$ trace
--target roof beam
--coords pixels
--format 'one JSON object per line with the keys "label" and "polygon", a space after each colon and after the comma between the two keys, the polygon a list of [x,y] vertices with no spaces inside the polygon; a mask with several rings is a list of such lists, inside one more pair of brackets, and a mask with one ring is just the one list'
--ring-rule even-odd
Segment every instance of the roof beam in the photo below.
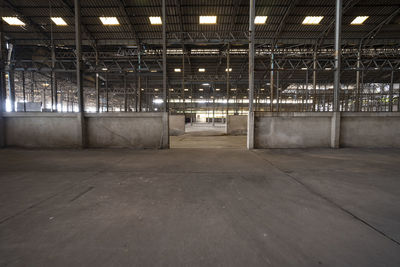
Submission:
{"label": "roof beam", "polygon": [[125,0],[118,0],[118,5],[121,12],[124,16],[128,23],[128,26],[131,32],[132,36],[135,40],[136,41],[138,46],[140,45],[140,40],[134,26],[134,24],[130,18],[127,12],[126,11],[126,5],[127,7]]}
{"label": "roof beam", "polygon": [[293,1],[292,1],[288,8],[287,8],[283,17],[280,22],[278,27],[274,34],[272,46],[274,47],[275,46],[278,39],[286,23],[286,20],[292,10],[298,2],[300,0],[295,0]]}
{"label": "roof beam", "polygon": [[36,32],[43,37],[44,37],[44,40],[48,40],[47,41],[51,39],[49,34],[43,30],[42,26],[41,26],[28,17],[24,15],[22,11],[11,3],[9,0],[4,0],[3,2],[7,8],[9,8],[24,20],[28,22],[28,23],[34,30]]}
{"label": "roof beam", "polygon": [[[335,24],[335,17],[321,33],[316,42],[315,46],[315,50],[317,50],[322,44],[325,39],[333,29]],[[342,16],[349,10],[359,3],[361,1],[359,0],[351,0],[343,7],[342,12]]]}
{"label": "roof beam", "polygon": [[[96,41],[92,34],[82,22],[81,27],[81,28],[84,33],[91,44],[91,45],[96,51]],[[67,1],[69,0],[60,0],[62,3],[67,9],[71,16],[75,17],[74,7]]]}

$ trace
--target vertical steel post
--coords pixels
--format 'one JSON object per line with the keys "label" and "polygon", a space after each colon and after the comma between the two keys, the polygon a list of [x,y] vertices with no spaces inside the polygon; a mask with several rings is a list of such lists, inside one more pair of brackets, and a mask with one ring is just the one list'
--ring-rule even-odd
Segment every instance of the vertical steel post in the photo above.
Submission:
{"label": "vertical steel post", "polygon": [[356,92],[355,107],[357,112],[361,111],[361,106],[360,81],[360,71],[361,51],[359,50],[357,54],[357,63],[356,80]]}
{"label": "vertical steel post", "polygon": [[106,79],[105,83],[106,87],[105,85],[106,89],[105,87],[106,91],[106,112],[109,112],[109,92],[108,88],[109,90],[108,85],[108,72],[106,72]]}
{"label": "vertical steel post", "polygon": [[124,93],[124,111],[127,112],[128,110],[128,104],[127,89],[127,80],[126,73],[125,71],[123,77]]}
{"label": "vertical steel post", "polygon": [[26,112],[26,97],[25,82],[25,71],[22,71],[22,83],[23,99],[23,111]]}
{"label": "vertical steel post", "polygon": [[340,112],[340,86],[341,88],[340,82],[341,60],[341,35],[342,13],[342,0],[336,0],[336,7],[335,38],[335,63],[334,86],[334,94],[333,113],[331,123],[331,148],[339,148],[340,142],[339,144],[340,136],[340,121],[341,117]]}
{"label": "vertical steel post", "polygon": [[391,78],[389,92],[389,111],[392,112],[393,110],[393,88],[394,76],[394,72],[392,69],[391,74]]}
{"label": "vertical steel post", "polygon": [[255,29],[254,25],[255,13],[255,0],[250,0],[249,15],[249,97],[248,95],[249,103],[248,123],[247,128],[248,128],[247,141],[247,149],[254,149],[254,109],[253,105],[254,93],[254,53]]}
{"label": "vertical steel post", "polygon": [[96,99],[96,112],[99,113],[100,109],[100,86],[99,73],[97,72],[98,68],[99,61],[98,52],[96,49],[96,66],[95,81]]}
{"label": "vertical steel post", "polygon": [[52,101],[52,111],[58,112],[58,103],[57,86],[57,79],[56,81],[57,76],[55,70],[54,72],[56,62],[55,49],[54,44],[52,44],[51,55],[52,53],[52,68],[51,77]]}
{"label": "vertical steel post", "polygon": [[[316,102],[318,106],[317,95],[317,87],[316,83],[317,79],[317,70],[316,72],[317,66],[317,51],[314,51],[313,56],[313,103],[313,107],[312,111],[316,111],[316,106],[315,108]],[[319,110],[319,105],[318,107],[318,112]]]}
{"label": "vertical steel post", "polygon": [[10,103],[11,107],[11,111],[14,112],[16,111],[15,106],[16,97],[15,96],[15,82],[14,71],[12,68],[12,66],[10,66],[10,69],[8,74],[9,88]]}
{"label": "vertical steel post", "polygon": [[142,93],[141,78],[141,47],[139,43],[138,46],[138,81],[137,79],[138,85],[137,83],[138,89],[138,111],[141,112],[142,110],[142,98],[141,91]]}
{"label": "vertical steel post", "polygon": [[81,147],[86,147],[86,129],[84,115],[84,101],[83,94],[82,59],[82,53],[81,22],[81,11],[80,0],[74,0],[75,16],[75,32],[76,54],[76,76],[78,95],[78,106],[79,110],[78,117],[78,121],[80,125],[80,130],[79,134]]}
{"label": "vertical steel post", "polygon": [[161,148],[169,148],[169,115],[168,113],[169,111],[167,95],[167,50],[166,27],[166,0],[162,0],[162,38],[163,48],[162,52],[163,62],[162,69],[163,67],[163,99],[164,103],[163,128],[163,134],[162,139]]}
{"label": "vertical steel post", "polygon": [[0,24],[0,148],[4,147],[5,145],[5,136],[4,121],[2,115],[6,110],[5,106],[6,94],[6,89],[5,70],[6,50],[6,46],[3,29],[3,22],[1,19]]}
{"label": "vertical steel post", "polygon": [[277,101],[276,102],[276,112],[279,112],[279,97],[280,99],[279,90],[279,71],[277,71],[276,74],[276,86],[277,90],[276,97]]}
{"label": "vertical steel post", "polygon": [[227,53],[227,63],[226,80],[226,92],[227,94],[226,99],[227,103],[226,104],[226,117],[225,121],[226,125],[226,132],[228,131],[228,127],[229,107],[229,100],[230,82],[230,42],[228,42],[228,45],[226,53]]}
{"label": "vertical steel post", "polygon": [[270,111],[273,112],[273,102],[274,92],[273,94],[274,88],[274,48],[272,48],[271,57],[271,62],[270,81]]}

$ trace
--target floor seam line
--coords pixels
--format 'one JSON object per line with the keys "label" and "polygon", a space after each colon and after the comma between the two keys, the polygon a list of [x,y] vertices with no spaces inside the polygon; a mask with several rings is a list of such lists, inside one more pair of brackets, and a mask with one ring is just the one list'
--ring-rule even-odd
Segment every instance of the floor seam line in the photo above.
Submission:
{"label": "floor seam line", "polygon": [[344,208],[329,198],[317,192],[304,183],[302,182],[297,178],[289,174],[282,170],[270,161],[261,156],[257,153],[253,151],[252,151],[256,156],[268,163],[276,169],[302,186],[308,191],[313,194],[323,199],[329,203],[333,206],[339,209],[343,212],[349,215],[358,221],[362,223],[374,231],[378,233],[387,239],[393,242],[397,245],[400,246],[400,242],[393,238],[389,236],[385,233],[369,223],[365,220],[356,215],[350,211]]}

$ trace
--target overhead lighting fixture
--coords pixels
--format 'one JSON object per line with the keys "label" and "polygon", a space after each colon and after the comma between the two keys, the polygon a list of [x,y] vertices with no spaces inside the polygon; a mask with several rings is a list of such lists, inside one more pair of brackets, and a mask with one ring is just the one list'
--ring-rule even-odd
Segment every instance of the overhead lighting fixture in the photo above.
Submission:
{"label": "overhead lighting fixture", "polygon": [[217,18],[217,16],[200,16],[199,19],[199,23],[202,24],[216,24]]}
{"label": "overhead lighting fixture", "polygon": [[117,17],[100,17],[100,19],[103,24],[103,25],[112,26],[119,25],[119,21],[118,21]]}
{"label": "overhead lighting fixture", "polygon": [[170,88],[169,91],[174,91],[174,89],[172,88]]}
{"label": "overhead lighting fixture", "polygon": [[265,24],[267,19],[267,16],[256,16],[254,22],[256,24]]}
{"label": "overhead lighting fixture", "polygon": [[318,25],[321,21],[323,18],[323,16],[308,16],[303,20],[302,24],[307,25]]}
{"label": "overhead lighting fixture", "polygon": [[152,69],[152,70],[150,71],[154,73],[158,71],[156,69]]}
{"label": "overhead lighting fixture", "polygon": [[369,17],[370,16],[357,16],[351,23],[351,25],[360,25],[364,23]]}
{"label": "overhead lighting fixture", "polygon": [[149,16],[150,23],[153,25],[162,25],[162,22],[161,17],[157,16],[151,16],[150,18]]}
{"label": "overhead lighting fixture", "polygon": [[205,86],[209,86],[211,84],[207,83],[204,83],[201,85]]}
{"label": "overhead lighting fixture", "polygon": [[259,90],[263,91],[266,89],[262,88]]}
{"label": "overhead lighting fixture", "polygon": [[217,91],[220,91],[220,89],[218,88],[214,89]]}
{"label": "overhead lighting fixture", "polygon": [[155,88],[154,91],[156,91],[156,92],[160,90],[157,88]]}
{"label": "overhead lighting fixture", "polygon": [[200,88],[199,91],[204,91],[204,89],[202,88]]}
{"label": "overhead lighting fixture", "polygon": [[205,69],[203,68],[199,68],[198,71],[201,72],[205,72]]}
{"label": "overhead lighting fixture", "polygon": [[23,26],[26,24],[17,17],[2,17],[2,19],[10,25],[15,26]]}
{"label": "overhead lighting fixture", "polygon": [[107,71],[109,69],[105,68],[102,68],[102,71]]}
{"label": "overhead lighting fixture", "polygon": [[[233,71],[232,70],[232,68],[229,68],[229,72]],[[226,68],[225,71],[228,72],[228,68]]]}
{"label": "overhead lighting fixture", "polygon": [[185,88],[184,91],[189,91],[189,89]]}
{"label": "overhead lighting fixture", "polygon": [[229,90],[233,91],[236,91],[236,88],[232,88]]}
{"label": "overhead lighting fixture", "polygon": [[177,72],[181,72],[181,69],[179,68],[175,68],[174,71]]}
{"label": "overhead lighting fixture", "polygon": [[51,20],[58,26],[68,26],[68,25],[62,17],[51,17]]}

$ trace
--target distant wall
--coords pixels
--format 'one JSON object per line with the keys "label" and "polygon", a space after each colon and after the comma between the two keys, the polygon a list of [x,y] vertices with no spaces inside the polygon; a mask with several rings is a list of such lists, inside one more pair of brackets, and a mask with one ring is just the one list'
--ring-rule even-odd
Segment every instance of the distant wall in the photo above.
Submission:
{"label": "distant wall", "polygon": [[169,132],[171,136],[176,136],[183,135],[185,132],[185,116],[183,115],[170,115],[169,118]]}
{"label": "distant wall", "polygon": [[393,113],[373,113],[361,112],[357,113],[343,112],[341,119],[341,127],[340,144],[344,147],[400,147],[400,113],[391,112]]}
{"label": "distant wall", "polygon": [[[168,120],[167,113],[107,113],[93,114],[89,113],[84,115],[85,119],[87,147],[100,148],[118,147],[135,148],[164,148],[168,147],[168,131],[165,125]],[[77,113],[4,113],[5,135],[6,146],[11,146],[31,148],[62,148],[81,147],[80,121]]]}
{"label": "distant wall", "polygon": [[248,116],[246,115],[232,115],[228,116],[227,130],[227,134],[230,135],[246,135],[247,133],[247,120]]}
{"label": "distant wall", "polygon": [[62,148],[79,147],[79,126],[76,114],[71,113],[67,114],[47,113],[33,113],[3,113],[4,120],[5,138],[6,146],[11,146],[31,148]]}
{"label": "distant wall", "polygon": [[255,148],[294,148],[317,147],[330,147],[330,141],[331,113],[312,113],[290,112],[284,112],[282,113],[256,113],[255,118],[254,144]]}

